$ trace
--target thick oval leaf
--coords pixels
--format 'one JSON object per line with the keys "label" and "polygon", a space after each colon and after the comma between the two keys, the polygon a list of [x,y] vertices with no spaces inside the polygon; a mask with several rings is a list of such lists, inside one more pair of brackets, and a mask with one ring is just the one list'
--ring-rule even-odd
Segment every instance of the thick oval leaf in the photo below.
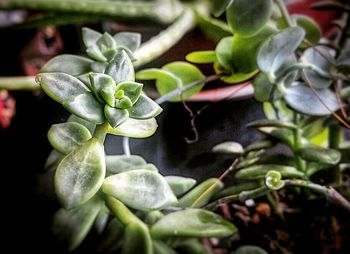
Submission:
{"label": "thick oval leaf", "polygon": [[177,252],[168,245],[162,241],[157,240],[153,240],[153,248],[154,254],[177,254]]}
{"label": "thick oval leaf", "polygon": [[203,14],[199,12],[195,12],[196,16],[197,23],[202,32],[205,37],[215,42],[217,42],[224,37],[232,35],[232,32],[227,23],[219,19],[216,19],[212,18],[206,14]]}
{"label": "thick oval leaf", "polygon": [[224,189],[216,195],[215,194],[215,199],[217,199],[228,196],[235,195],[236,195],[244,191],[247,191],[259,188],[262,184],[256,181],[252,181],[254,182],[248,182],[235,185],[229,187]]}
{"label": "thick oval leaf", "polygon": [[155,132],[158,126],[156,121],[155,118],[153,118],[145,120],[138,120],[129,118],[122,124],[116,128],[110,128],[108,129],[108,133],[115,135],[119,135],[134,138],[145,138],[153,135]]}
{"label": "thick oval leaf", "polygon": [[227,10],[226,15],[227,21],[231,28],[234,34],[237,34],[248,37],[253,35],[260,31],[262,28],[268,21],[272,13],[272,0],[234,0]]}
{"label": "thick oval leaf", "polygon": [[71,97],[70,99],[63,102],[63,106],[70,112],[73,114],[77,115],[79,117],[91,122],[98,124],[104,123],[105,119],[102,104],[99,103],[95,97],[91,92],[88,92],[74,97]]}
{"label": "thick oval leaf", "polygon": [[64,154],[57,152],[59,151],[53,150],[52,150],[48,156],[45,163],[44,167],[47,172],[51,171],[56,170],[59,164],[65,156]]}
{"label": "thick oval leaf", "polygon": [[43,73],[36,76],[36,81],[41,87],[47,95],[48,95],[54,100],[60,103],[62,103],[72,98],[88,92],[90,91],[86,85],[76,78],[68,74],[62,73]]}
{"label": "thick oval leaf", "polygon": [[189,190],[196,184],[196,180],[195,179],[177,176],[166,176],[165,179],[169,185],[173,192],[177,197],[183,194]]}
{"label": "thick oval leaf", "polygon": [[[329,115],[333,112],[339,109],[340,106],[337,99],[335,94],[329,89],[315,90],[316,94],[308,87],[299,83],[295,85],[290,87],[285,90],[286,93],[284,98],[287,104],[292,108],[297,111],[308,115],[321,116],[325,115]],[[327,109],[324,105],[323,104],[327,105]],[[322,104],[320,100],[322,100]]]}
{"label": "thick oval leaf", "polygon": [[99,48],[102,53],[107,59],[111,59],[111,57],[113,57],[116,51],[116,42],[112,36],[109,33],[105,32],[96,42],[96,46]]}
{"label": "thick oval leaf", "polygon": [[107,171],[111,174],[116,174],[132,170],[137,168],[141,168],[142,166],[146,165],[146,161],[141,157],[136,155],[108,155],[110,156],[106,156],[106,165]]}
{"label": "thick oval leaf", "polygon": [[[224,76],[222,72],[215,70],[217,74],[222,75],[222,76],[220,79],[224,82],[230,84],[236,84],[240,83],[247,82],[255,76],[255,75],[260,71],[256,70],[250,73],[241,73],[243,72],[234,73],[228,76]],[[215,68],[215,63],[214,65],[214,70]]]}
{"label": "thick oval leaf", "polygon": [[280,172],[283,178],[297,178],[302,177],[305,175],[300,171],[299,171],[295,168],[290,166],[269,164],[264,164],[266,165],[259,165],[248,167],[238,171],[234,176],[238,179],[264,179],[267,172],[272,170],[275,171]]}
{"label": "thick oval leaf", "polygon": [[92,137],[90,132],[87,128],[82,125],[78,123],[72,122],[65,122],[67,123],[56,124],[52,125],[48,132],[48,139],[50,143],[55,149],[63,154],[68,154],[76,149],[87,141]]}
{"label": "thick oval leaf", "polygon": [[140,222],[134,222],[127,225],[126,226],[124,234],[123,243],[121,254],[134,254],[138,253],[147,254],[153,254],[152,243],[152,242],[149,230],[146,225]]}
{"label": "thick oval leaf", "polygon": [[190,62],[195,63],[203,64],[212,63],[216,61],[216,56],[215,51],[209,50],[207,51],[195,51],[190,53],[186,55],[186,60]]}
{"label": "thick oval leaf", "polygon": [[252,246],[246,245],[247,246],[242,246],[235,250],[234,253],[237,254],[268,254],[265,250],[261,248],[256,246]]}
{"label": "thick oval leaf", "polygon": [[233,0],[213,0],[212,7],[212,14],[216,17],[218,17],[224,13],[226,9],[227,8],[232,4]]}
{"label": "thick oval leaf", "polygon": [[91,65],[93,61],[87,58],[79,56],[66,54],[62,54],[64,55],[60,55],[53,58],[49,61],[41,68],[40,72],[43,73],[60,72],[72,75],[73,76],[78,76],[88,72],[91,71]]}
{"label": "thick oval leaf", "polygon": [[101,199],[95,197],[87,202],[81,206],[68,210],[62,208],[56,212],[53,218],[52,227],[53,233],[60,244],[67,247],[69,251],[71,251],[78,247],[85,238],[89,232],[98,214],[102,207],[103,203]]}
{"label": "thick oval leaf", "polygon": [[254,142],[247,146],[244,150],[245,153],[248,153],[252,151],[255,151],[263,149],[272,147],[273,146],[273,142],[269,140],[261,140]]}
{"label": "thick oval leaf", "polygon": [[116,198],[129,207],[145,211],[152,210],[161,209],[175,203],[177,200],[165,179],[158,173],[153,171],[140,169],[142,170],[134,170],[117,174],[106,178],[102,188],[103,192]]}
{"label": "thick oval leaf", "polygon": [[293,130],[298,128],[297,127],[295,124],[289,122],[277,120],[261,119],[262,120],[257,120],[247,124],[247,127],[259,128],[262,127],[280,127],[289,129]]}
{"label": "thick oval leaf", "polygon": [[290,57],[298,47],[304,38],[305,33],[303,29],[298,27],[292,27],[283,30],[276,34],[271,37],[264,42],[260,48],[258,55],[257,62],[259,67],[263,72],[268,73],[272,75],[283,65],[286,60],[289,60]]}
{"label": "thick oval leaf", "polygon": [[218,153],[235,154],[241,154],[244,152],[243,148],[241,144],[237,142],[224,142],[214,146],[212,149],[213,152]]}
{"label": "thick oval leaf", "polygon": [[151,234],[153,238],[183,237],[222,237],[229,236],[237,232],[237,228],[232,224],[226,220],[222,217],[214,213],[205,210],[199,209],[186,209],[186,210],[175,212],[167,215],[162,218],[155,224],[151,228]]}
{"label": "thick oval leaf", "polygon": [[119,92],[117,91],[122,90],[127,97],[131,100],[132,104],[134,104],[139,98],[141,94],[143,86],[143,84],[135,82],[127,81],[129,82],[123,82],[118,84],[116,88],[116,92]]}
{"label": "thick oval leaf", "polygon": [[231,36],[221,39],[220,41],[217,45],[215,50],[217,61],[218,59],[219,64],[227,70],[233,71],[234,67],[233,50],[233,37]]}
{"label": "thick oval leaf", "polygon": [[86,48],[88,48],[95,44],[102,35],[102,34],[89,28],[85,27],[83,27],[82,30],[82,39]]}
{"label": "thick oval leaf", "polygon": [[108,59],[107,59],[101,51],[96,44],[93,44],[93,45],[86,49],[86,52],[89,57],[97,61],[102,62],[107,62]]}
{"label": "thick oval leaf", "polygon": [[128,111],[124,109],[113,108],[108,105],[105,105],[104,109],[104,113],[106,118],[108,122],[112,128],[115,128],[126,121],[128,119],[129,115]]}
{"label": "thick oval leaf", "polygon": [[110,62],[106,68],[105,73],[112,77],[117,85],[121,82],[126,81],[134,81],[135,77],[134,68],[130,59],[126,52],[122,49]]}
{"label": "thick oval leaf", "polygon": [[94,124],[81,118],[76,116],[77,115],[72,114],[72,116],[71,114],[67,120],[67,122],[73,122],[78,123],[82,125],[87,128],[90,132],[92,134],[94,133],[96,126],[96,124]]}
{"label": "thick oval leaf", "polygon": [[124,47],[128,49],[132,52],[133,52],[137,49],[138,49],[141,44],[141,34],[137,33],[129,32],[121,32],[119,33],[118,33],[113,36],[117,44],[117,47]]}
{"label": "thick oval leaf", "polygon": [[320,163],[324,163],[332,165],[334,165],[338,164],[341,158],[341,153],[338,151],[334,149],[318,147],[305,147],[298,150],[302,158],[308,161],[312,161]]}
{"label": "thick oval leaf", "polygon": [[[194,208],[195,207],[201,207],[207,204],[211,198],[223,188],[223,184],[219,179],[215,178],[211,178],[204,181],[182,197],[179,201],[177,205],[180,207],[186,208],[187,207],[191,207],[195,204]],[[206,192],[209,188],[213,189],[205,195],[203,197],[202,194]]]}
{"label": "thick oval leaf", "polygon": [[93,197],[100,188],[103,183],[105,175],[105,158],[103,146],[99,142],[97,139],[93,138],[65,157],[60,163],[56,172],[54,181],[56,193],[59,200],[65,209],[70,209],[78,206],[84,203]]}
{"label": "thick oval leaf", "polygon": [[332,61],[333,57],[331,56],[329,50],[325,47],[320,46],[313,48],[311,47],[305,50],[300,61],[314,65],[315,67],[319,69],[326,74],[329,74],[329,77],[321,76],[320,74],[313,70],[308,69],[304,69],[304,74],[315,88],[320,89],[329,87],[333,82],[330,77],[330,73],[332,69],[332,64],[328,61]]}
{"label": "thick oval leaf", "polygon": [[308,16],[304,15],[292,15],[292,20],[293,18],[296,22],[296,23],[298,26],[303,28],[306,34],[305,37],[306,40],[312,44],[315,45],[318,43],[321,37],[321,30],[319,26],[313,19]]}
{"label": "thick oval leaf", "polygon": [[277,90],[275,84],[270,82],[268,77],[265,73],[261,72],[253,81],[254,95],[257,100],[261,102],[265,102],[273,100],[275,96],[274,96]]}
{"label": "thick oval leaf", "polygon": [[293,148],[294,146],[294,138],[293,131],[289,129],[284,128],[268,127],[260,127],[258,130],[263,133],[274,138],[275,138],[283,143],[287,144],[289,147]]}
{"label": "thick oval leaf", "polygon": [[[189,63],[183,62],[177,61],[179,62],[173,62],[166,65],[162,67],[162,69],[171,73],[182,82],[177,83],[180,87],[185,86],[193,82],[204,80],[205,77],[197,67]],[[174,97],[169,101],[180,101],[186,99],[199,92],[203,87],[205,83],[200,83],[192,88],[185,91],[179,96]],[[161,77],[157,79],[156,85],[158,92],[162,95],[166,94],[170,92],[175,89],[174,84],[169,84]]]}
{"label": "thick oval leaf", "polygon": [[128,109],[130,117],[136,119],[148,119],[153,118],[157,116],[163,111],[161,107],[155,102],[151,99],[145,95],[142,94],[137,101],[132,107],[133,108]]}
{"label": "thick oval leaf", "polygon": [[276,32],[276,30],[268,26],[263,27],[257,34],[251,37],[247,37],[241,36],[238,34],[233,35],[233,44],[232,51],[233,63],[234,67],[237,72],[249,73],[254,71],[258,68],[257,61],[257,57],[260,47],[265,40],[270,36]]}
{"label": "thick oval leaf", "polygon": [[[90,85],[95,95],[100,102],[104,104],[105,100],[101,95],[101,91],[102,93],[103,89],[108,88],[114,89],[115,87],[115,83],[113,79],[109,76],[105,74],[99,73],[93,73],[89,74]],[[113,99],[114,97],[114,92],[113,94]]]}

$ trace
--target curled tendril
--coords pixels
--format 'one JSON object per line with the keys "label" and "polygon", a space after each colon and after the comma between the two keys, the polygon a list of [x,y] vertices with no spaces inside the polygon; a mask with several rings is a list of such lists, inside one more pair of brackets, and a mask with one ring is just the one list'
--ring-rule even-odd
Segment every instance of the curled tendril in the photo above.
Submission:
{"label": "curled tendril", "polygon": [[284,184],[285,184],[283,180],[282,181],[282,176],[280,172],[273,170],[269,170],[271,171],[268,171],[265,177],[265,185],[270,189],[274,190],[278,190],[282,188],[283,188]]}

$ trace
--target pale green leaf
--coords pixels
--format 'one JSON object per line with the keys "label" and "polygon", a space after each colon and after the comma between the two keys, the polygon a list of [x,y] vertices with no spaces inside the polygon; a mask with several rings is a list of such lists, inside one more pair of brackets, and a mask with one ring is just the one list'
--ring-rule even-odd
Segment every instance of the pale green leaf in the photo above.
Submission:
{"label": "pale green leaf", "polygon": [[156,121],[155,118],[153,118],[145,120],[141,120],[133,119],[130,118],[122,124],[116,128],[110,128],[108,129],[108,133],[115,135],[119,135],[134,138],[145,138],[153,135],[155,132],[158,126]]}
{"label": "pale green leaf", "polygon": [[234,67],[233,50],[233,37],[231,36],[227,37],[225,37],[222,39],[220,41],[217,45],[215,50],[217,61],[218,59],[219,64],[227,70],[233,71]]}
{"label": "pale green leaf", "polygon": [[157,116],[163,111],[161,107],[158,104],[148,97],[142,94],[133,106],[127,111],[129,111],[129,115],[131,118],[138,119],[148,119],[153,118]]}
{"label": "pale green leaf", "polygon": [[78,76],[85,73],[91,71],[91,65],[93,61],[87,58],[79,56],[66,54],[64,54],[55,57],[51,59],[41,68],[40,72],[43,73],[59,72],[69,74],[73,76]]}
{"label": "pale green leaf", "polygon": [[113,108],[108,105],[105,105],[104,109],[104,113],[106,118],[108,122],[112,128],[115,128],[123,123],[128,119],[129,115],[128,111],[125,109],[123,109]]}
{"label": "pale green leaf", "polygon": [[137,49],[138,49],[141,44],[141,34],[137,33],[129,32],[121,32],[119,33],[118,33],[113,36],[117,44],[117,47],[124,47],[128,49],[132,52],[133,52]]}
{"label": "pale green leaf", "polygon": [[136,221],[131,223],[127,225],[126,226],[124,233],[123,244],[121,254],[134,254],[138,253],[147,254],[153,254],[152,243],[152,242],[149,230],[145,224]]}
{"label": "pale green leaf", "polygon": [[89,28],[85,27],[83,27],[82,30],[82,39],[86,48],[88,48],[95,44],[102,35],[102,34]]}
{"label": "pale green leaf", "polygon": [[116,174],[142,167],[142,166],[146,165],[146,161],[141,157],[136,155],[110,155],[106,156],[106,165],[107,171],[111,174]]}
{"label": "pale green leaf", "polygon": [[[103,89],[108,88],[114,89],[116,85],[112,77],[109,76],[105,74],[99,73],[90,73],[89,75],[90,85],[95,95],[100,102],[104,104],[105,100],[101,95],[101,91],[102,93]],[[114,92],[113,94],[113,99],[114,97]]]}
{"label": "pale green leaf", "polygon": [[252,166],[239,170],[234,176],[238,179],[263,179],[267,173],[267,172],[272,170],[281,173],[281,175],[285,178],[297,178],[302,177],[304,176],[303,172],[299,171],[295,168],[290,166],[280,165],[269,164],[266,164],[262,165],[258,165]]}
{"label": "pale green leaf", "polygon": [[212,151],[216,153],[237,154],[242,154],[244,151],[242,146],[240,143],[231,141],[227,141],[216,145],[212,148]]}
{"label": "pale green leaf", "polygon": [[216,56],[215,51],[209,50],[207,51],[196,51],[192,52],[187,55],[186,56],[186,60],[193,63],[197,63],[201,64],[212,63],[216,61]]}
{"label": "pale green leaf", "polygon": [[165,179],[169,185],[173,192],[177,197],[183,194],[189,190],[196,184],[196,180],[195,179],[178,176],[166,176]]}
{"label": "pale green leaf", "polygon": [[118,84],[116,88],[116,92],[119,92],[117,91],[122,90],[127,97],[131,100],[132,104],[134,104],[139,98],[141,94],[143,86],[143,84],[135,82],[129,81],[125,82],[123,82]]}
{"label": "pale green leaf", "polygon": [[134,81],[135,77],[134,68],[130,59],[126,52],[122,50],[118,52],[118,53],[110,62],[106,68],[105,73],[107,74],[113,78],[116,84],[119,84],[120,82],[127,81]]}

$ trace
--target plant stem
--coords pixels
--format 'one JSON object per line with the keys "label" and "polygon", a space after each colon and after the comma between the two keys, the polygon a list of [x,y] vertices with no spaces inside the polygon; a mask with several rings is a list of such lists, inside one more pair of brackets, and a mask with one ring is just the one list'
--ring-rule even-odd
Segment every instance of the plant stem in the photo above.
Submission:
{"label": "plant stem", "polygon": [[154,22],[167,24],[173,22],[180,14],[183,10],[183,6],[176,1],[134,1],[130,2],[124,1],[90,0],[81,0],[77,1],[67,0],[0,0],[0,9],[10,10],[11,9],[24,9],[57,12],[82,14],[97,15],[103,15],[113,17],[114,21],[145,20],[149,20]]}
{"label": "plant stem", "polygon": [[40,86],[37,84],[35,80],[35,76],[20,76],[16,77],[0,77],[0,89],[15,90],[35,90],[40,89]]}
{"label": "plant stem", "polygon": [[284,20],[288,26],[289,27],[295,26],[294,23],[291,18],[287,9],[283,0],[275,0],[275,2],[279,9],[281,13]]}
{"label": "plant stem", "polygon": [[[343,140],[343,132],[341,126],[340,126],[337,124],[331,124],[329,125],[329,129],[328,138],[329,148],[338,149],[340,148],[340,144]],[[332,171],[333,175],[334,182],[337,184],[340,184],[341,180],[340,166],[338,165],[336,165]]]}
{"label": "plant stem", "polygon": [[166,52],[180,40],[189,31],[194,28],[195,24],[195,16],[193,10],[186,8],[185,12],[178,18],[179,19],[166,29],[143,44],[142,44],[140,48],[136,50],[134,55],[137,60],[133,63],[134,67],[138,67],[147,63],[155,59],[161,55]]}
{"label": "plant stem", "polygon": [[107,122],[104,123],[99,125],[97,125],[93,135],[94,138],[98,139],[101,144],[103,144],[104,143],[108,128],[109,128],[109,123]]}
{"label": "plant stem", "polygon": [[300,127],[300,116],[298,113],[294,112],[294,124],[298,127],[293,130],[294,142],[293,150],[294,150],[296,161],[299,170],[300,170],[304,172],[306,169],[306,164],[305,162],[301,157],[299,153],[299,150],[302,146],[301,142],[302,136],[302,131]]}
{"label": "plant stem", "polygon": [[303,180],[284,180],[285,184],[285,186],[298,187],[304,187],[314,191],[325,196],[328,200],[337,205],[344,208],[350,212],[350,203],[337,191],[334,188],[330,187],[323,186]]}
{"label": "plant stem", "polygon": [[144,223],[140,221],[138,217],[133,214],[123,203],[116,199],[110,196],[107,196],[105,199],[107,207],[111,210],[114,215],[122,224],[127,225],[131,223],[139,222],[142,224]]}

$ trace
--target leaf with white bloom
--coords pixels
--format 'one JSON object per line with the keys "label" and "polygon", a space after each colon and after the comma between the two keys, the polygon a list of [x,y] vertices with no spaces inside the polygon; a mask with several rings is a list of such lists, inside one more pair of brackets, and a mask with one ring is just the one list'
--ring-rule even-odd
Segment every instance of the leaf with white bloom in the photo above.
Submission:
{"label": "leaf with white bloom", "polygon": [[67,122],[65,123],[55,124],[51,126],[48,132],[48,139],[51,145],[58,151],[64,154],[68,154],[83,144],[91,138],[91,135],[88,129],[84,126],[78,123],[72,122]]}
{"label": "leaf with white bloom", "polygon": [[121,173],[107,177],[105,180],[102,188],[103,192],[116,198],[129,207],[145,211],[152,210],[156,210],[164,208],[175,203],[177,200],[165,179],[158,173],[153,171],[141,169],[142,170],[134,170]]}
{"label": "leaf with white bloom", "polygon": [[122,49],[110,62],[106,68],[105,73],[112,77],[114,80],[116,84],[118,84],[125,81],[134,81],[135,77],[134,68],[130,59],[126,52]]}
{"label": "leaf with white bloom", "polygon": [[129,115],[131,118],[138,119],[149,119],[157,116],[163,111],[161,107],[158,104],[148,97],[144,95],[141,95],[137,101],[133,106],[133,107],[128,110],[129,111]]}
{"label": "leaf with white bloom", "polygon": [[125,96],[127,96],[131,101],[133,105],[139,98],[142,92],[143,84],[131,81],[126,81],[128,82],[123,82],[118,84],[116,88],[116,92],[119,92],[117,91],[122,90],[123,91]]}
{"label": "leaf with white bloom", "polygon": [[41,68],[40,72],[43,73],[60,72],[72,75],[73,76],[78,76],[85,73],[89,72],[91,69],[91,65],[93,61],[87,58],[79,56],[66,54],[64,54],[55,57],[51,59]]}
{"label": "leaf with white bloom", "polygon": [[55,175],[54,183],[57,196],[64,208],[69,209],[76,207],[86,202],[94,196],[100,188],[103,183],[105,175],[105,158],[103,145],[101,145],[97,139],[93,138],[84,144],[64,158],[59,165]]}
{"label": "leaf with white bloom", "polygon": [[156,122],[155,118],[153,118],[145,120],[141,120],[133,119],[130,118],[116,128],[109,128],[108,131],[109,134],[124,136],[134,138],[145,138],[153,135],[155,132],[158,126],[157,122]]}
{"label": "leaf with white bloom", "polygon": [[88,48],[96,43],[98,40],[102,35],[102,34],[89,28],[85,27],[83,28],[82,29],[82,37],[85,47]]}
{"label": "leaf with white bloom", "polygon": [[189,190],[196,184],[196,180],[192,178],[189,178],[177,176],[166,176],[165,179],[169,185],[173,192],[177,197],[183,194]]}
{"label": "leaf with white bloom", "polygon": [[141,44],[141,34],[137,33],[129,32],[121,32],[119,33],[118,33],[113,36],[117,44],[117,47],[124,47],[128,49],[132,52],[133,52],[137,49],[138,49]]}
{"label": "leaf with white bloom", "polygon": [[116,174],[127,171],[132,170],[136,168],[140,168],[144,165],[146,165],[146,161],[140,156],[134,155],[107,155],[106,158],[106,167],[108,172],[112,174]]}
{"label": "leaf with white bloom", "polygon": [[106,118],[108,122],[112,128],[115,128],[126,121],[128,119],[129,115],[128,111],[124,109],[113,108],[106,104],[104,109],[104,113]]}
{"label": "leaf with white bloom", "polygon": [[[112,77],[109,76],[105,74],[99,73],[90,73],[89,76],[90,83],[92,90],[99,101],[103,103],[105,102],[104,98],[101,95],[102,90],[106,88],[109,88],[114,89],[115,87],[115,83]],[[113,96],[114,98],[114,94],[113,92]]]}

